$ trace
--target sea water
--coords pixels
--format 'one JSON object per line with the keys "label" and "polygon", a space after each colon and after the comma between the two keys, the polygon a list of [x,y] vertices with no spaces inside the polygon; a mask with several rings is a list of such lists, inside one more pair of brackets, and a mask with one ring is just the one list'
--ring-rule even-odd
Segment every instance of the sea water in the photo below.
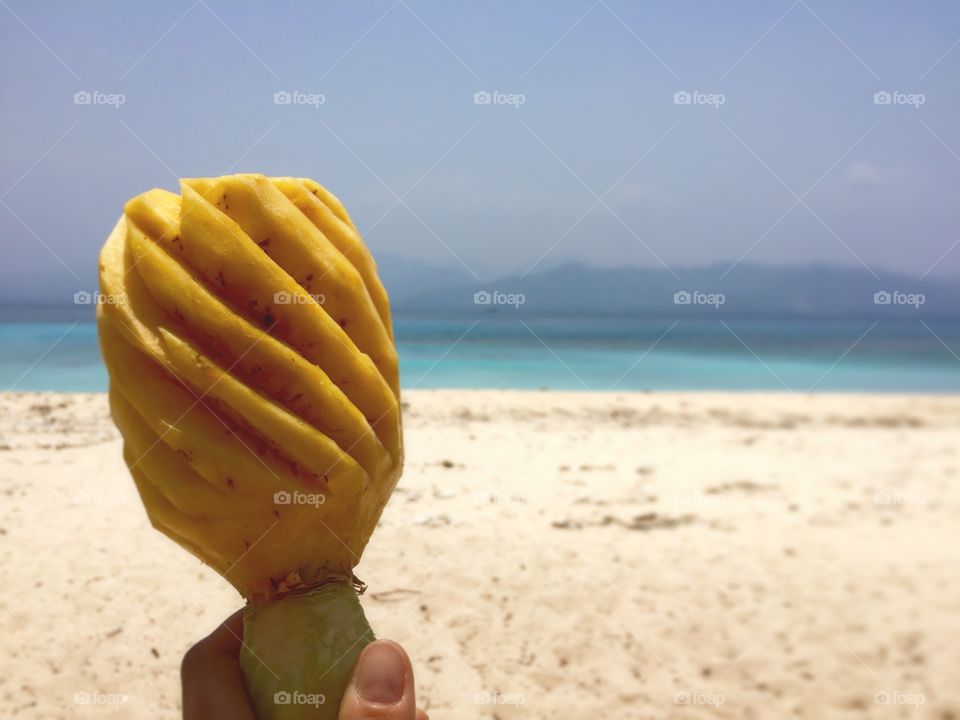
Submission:
{"label": "sea water", "polygon": [[[596,391],[681,390],[895,392],[960,393],[960,325],[959,321],[846,319],[830,320],[801,318],[720,320],[603,316],[401,316],[394,319],[404,388],[500,388]],[[0,325],[0,390],[105,391],[108,380],[98,351],[95,326],[88,318],[50,322],[11,322],[8,313]]]}

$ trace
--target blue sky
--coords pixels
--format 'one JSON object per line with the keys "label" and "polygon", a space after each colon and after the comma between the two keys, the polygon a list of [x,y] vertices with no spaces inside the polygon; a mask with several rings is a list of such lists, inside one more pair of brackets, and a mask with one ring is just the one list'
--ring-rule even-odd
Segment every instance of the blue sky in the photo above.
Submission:
{"label": "blue sky", "polygon": [[[373,250],[463,269],[483,278],[510,272],[534,272],[571,259],[605,266],[824,262],[921,275],[960,276],[960,122],[960,4],[944,2],[845,2],[770,0],[752,2],[500,1],[254,2],[87,3],[2,0],[0,12],[0,229],[6,259],[0,268],[0,301],[62,300],[95,283],[96,253],[128,197],[154,186],[175,188],[175,177],[246,171],[314,177],[342,197]],[[275,104],[275,92],[315,95],[315,104]],[[475,93],[496,91],[498,102],[475,104]],[[77,92],[103,93],[89,104],[74,104]],[[892,92],[890,104],[875,104],[877,92]],[[690,105],[674,102],[679,92],[693,93]]]}

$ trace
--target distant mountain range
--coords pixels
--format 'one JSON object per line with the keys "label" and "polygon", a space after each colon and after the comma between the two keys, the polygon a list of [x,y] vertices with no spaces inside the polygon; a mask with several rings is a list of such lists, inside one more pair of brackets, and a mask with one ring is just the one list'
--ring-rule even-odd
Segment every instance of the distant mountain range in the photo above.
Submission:
{"label": "distant mountain range", "polygon": [[685,316],[690,315],[780,316],[784,315],[906,317],[960,316],[960,283],[888,273],[875,275],[865,269],[820,265],[774,267],[742,263],[726,274],[729,264],[675,269],[676,277],[670,270],[633,267],[610,269],[571,263],[524,277],[514,275],[480,283],[464,271],[424,266],[406,260],[401,272],[388,260],[380,263],[382,275],[396,310],[409,312],[504,313],[618,313]]}
{"label": "distant mountain range", "polygon": [[[514,275],[481,282],[459,264],[433,265],[386,253],[377,254],[378,268],[396,313],[507,314],[581,313],[618,314],[682,317],[779,317],[788,316],[839,317],[943,317],[960,319],[960,279],[924,278],[885,272],[876,277],[864,268],[823,265],[767,266],[743,263],[728,271],[727,264],[690,268],[675,268],[676,275],[664,268],[599,268],[576,263],[561,264],[526,276]],[[33,303],[0,302],[0,322],[54,319],[93,320],[93,305],[69,305],[71,294],[40,307]]]}

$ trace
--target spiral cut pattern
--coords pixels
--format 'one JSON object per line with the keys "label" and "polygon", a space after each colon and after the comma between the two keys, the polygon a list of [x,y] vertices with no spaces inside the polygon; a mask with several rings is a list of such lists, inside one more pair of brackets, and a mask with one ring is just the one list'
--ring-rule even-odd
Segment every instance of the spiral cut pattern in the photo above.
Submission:
{"label": "spiral cut pattern", "polygon": [[131,199],[101,252],[98,318],[101,348],[110,376],[110,400],[113,417],[124,438],[124,456],[153,525],[220,572],[249,599],[272,597],[279,591],[352,572],[401,473],[403,456],[397,360],[387,297],[374,263],[341,203],[317,183],[304,179],[236,175],[181,181],[181,196],[157,188]]}

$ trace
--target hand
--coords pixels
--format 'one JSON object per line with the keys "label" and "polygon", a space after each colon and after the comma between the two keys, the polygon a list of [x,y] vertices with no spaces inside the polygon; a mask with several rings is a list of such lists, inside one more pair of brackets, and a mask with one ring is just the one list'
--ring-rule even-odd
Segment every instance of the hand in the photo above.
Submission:
{"label": "hand", "polygon": [[[181,668],[184,720],[256,720],[246,691],[238,658],[243,636],[242,611],[237,611],[185,654]],[[412,668],[409,658],[401,647],[391,641],[376,641],[365,648],[358,659],[341,704],[338,720],[428,720],[426,713],[416,708]]]}

